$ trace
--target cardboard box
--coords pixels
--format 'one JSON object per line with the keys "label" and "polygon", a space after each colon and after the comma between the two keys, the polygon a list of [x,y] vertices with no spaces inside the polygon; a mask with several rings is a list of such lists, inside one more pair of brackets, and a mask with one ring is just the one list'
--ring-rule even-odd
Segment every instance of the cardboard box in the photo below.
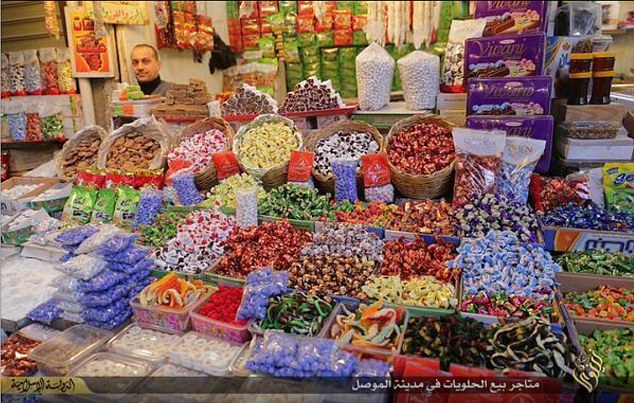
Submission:
{"label": "cardboard box", "polygon": [[9,215],[16,214],[25,210],[28,209],[28,203],[31,199],[52,186],[60,182],[56,179],[46,178],[27,178],[15,177],[6,181],[1,184],[1,190],[3,191],[8,190],[18,185],[35,184],[41,185],[39,187],[19,198],[15,200],[2,198],[0,202],[0,213],[3,215]]}
{"label": "cardboard box", "polygon": [[438,93],[437,97],[436,106],[437,110],[441,111],[446,110],[466,110],[467,94],[465,93]]}
{"label": "cardboard box", "polygon": [[622,122],[625,115],[626,109],[624,105],[616,103],[613,103],[605,105],[566,105],[566,100],[556,100],[554,107],[554,115],[557,123],[568,121],[609,121]]}
{"label": "cardboard box", "polygon": [[72,190],[73,184],[64,184],[60,183],[52,185],[48,190],[56,187],[57,191],[45,199],[34,201],[36,200],[28,201],[28,207],[34,210],[43,209],[49,214],[62,211],[67,200]]}
{"label": "cardboard box", "polygon": [[53,144],[54,145],[41,146],[24,149],[10,149],[9,154],[11,172],[16,172],[34,169],[43,164],[53,159],[55,152],[60,151],[59,147]]}
{"label": "cardboard box", "polygon": [[457,126],[462,127],[466,126],[466,108],[461,110],[443,110],[439,111],[439,115],[444,119]]}
{"label": "cardboard box", "polygon": [[[1,230],[2,230],[1,238],[3,243],[13,245],[21,245],[27,241],[33,233],[33,223],[43,219],[48,218],[48,214],[42,210],[30,211],[30,214],[26,221],[19,223],[16,221],[19,215],[16,216],[14,220],[2,226]],[[18,225],[14,224],[18,223]]]}
{"label": "cardboard box", "polygon": [[56,247],[39,245],[39,244],[31,242],[25,242],[22,246],[23,248],[21,254],[22,257],[33,258],[45,261],[57,263],[61,257],[62,257],[68,253],[64,250]]}
{"label": "cardboard box", "polygon": [[613,139],[574,139],[558,136],[556,143],[556,149],[560,155],[569,160],[602,160],[625,161],[631,160],[634,152],[634,139],[623,135],[619,135]]}

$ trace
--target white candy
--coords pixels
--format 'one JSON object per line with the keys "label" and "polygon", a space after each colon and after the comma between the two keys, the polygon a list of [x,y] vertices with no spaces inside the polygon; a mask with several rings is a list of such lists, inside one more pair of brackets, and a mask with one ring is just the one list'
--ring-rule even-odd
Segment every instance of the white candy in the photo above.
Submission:
{"label": "white candy", "polygon": [[356,57],[357,88],[358,87],[359,108],[362,110],[378,110],[389,103],[393,76],[394,74],[395,61],[386,50],[376,43],[372,43]]}
{"label": "white candy", "polygon": [[114,377],[118,376],[122,377],[143,376],[147,375],[147,369],[141,365],[134,365],[121,360],[121,361],[104,357],[96,357],[87,362],[75,372],[75,376],[88,377],[107,376]]}
{"label": "white candy", "polygon": [[112,348],[116,350],[135,353],[150,357],[152,359],[159,359],[167,355],[171,347],[181,338],[177,335],[168,334],[148,329],[143,329],[136,325],[132,325],[126,333],[112,342]]}
{"label": "white candy", "polygon": [[241,350],[242,346],[233,344],[220,339],[210,338],[191,332],[181,338],[177,344],[171,347],[170,353],[170,361],[188,368],[201,371],[209,374],[218,376],[225,375],[228,371],[229,366]]}
{"label": "white candy", "polygon": [[440,67],[440,57],[421,51],[415,51],[398,60],[398,65],[403,88],[403,93],[407,108],[413,110],[434,109],[440,81],[439,71]]}
{"label": "white candy", "polygon": [[258,189],[254,187],[249,188],[241,188],[236,190],[236,221],[237,227],[243,229],[252,226],[257,226],[258,222],[258,205],[257,207],[258,199]]}

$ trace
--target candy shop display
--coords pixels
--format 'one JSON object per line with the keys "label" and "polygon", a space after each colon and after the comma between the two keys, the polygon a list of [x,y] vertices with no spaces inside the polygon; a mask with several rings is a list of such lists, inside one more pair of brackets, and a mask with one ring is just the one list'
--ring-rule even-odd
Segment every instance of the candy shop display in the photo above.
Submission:
{"label": "candy shop display", "polygon": [[365,133],[354,131],[345,131],[341,130],[334,133],[327,137],[320,140],[316,145],[314,149],[315,154],[314,171],[327,178],[332,176],[331,161],[334,159],[346,159],[357,160],[367,154],[372,154],[379,151],[380,146],[370,133]]}
{"label": "candy shop display", "polygon": [[[525,246],[520,245],[518,237],[510,232],[499,232],[491,231],[485,237],[472,240],[465,240],[458,248],[458,258],[446,264],[450,269],[462,269],[462,281],[463,297],[462,308],[474,313],[482,313],[503,317],[512,315],[523,317],[530,312],[539,312],[550,313],[556,273],[561,272],[561,267],[555,263],[550,255],[539,246],[530,244]],[[511,302],[510,307],[506,303],[505,297]],[[502,304],[495,303],[501,298]],[[529,305],[531,309],[523,309]]]}
{"label": "candy shop display", "polygon": [[329,200],[328,195],[324,196],[318,194],[317,190],[308,188],[304,186],[286,184],[271,190],[264,201],[258,205],[258,212],[263,215],[299,220],[311,220],[316,219],[326,214],[329,209]]}
{"label": "candy shop display", "polygon": [[570,175],[566,178],[546,177],[537,174],[533,174],[530,185],[530,195],[533,204],[537,212],[548,212],[556,208],[570,204],[582,206],[588,204],[590,200],[589,179],[587,175]]}
{"label": "candy shop display", "polygon": [[634,213],[634,163],[608,163],[603,166],[603,185],[606,202],[609,210],[616,212],[625,212]]}
{"label": "candy shop display", "polygon": [[528,242],[535,243],[539,242],[539,223],[530,206],[508,200],[505,196],[500,195],[486,194],[469,202],[457,210],[456,217],[460,224],[460,228],[464,237],[473,238],[484,237],[490,230],[501,231],[510,231],[516,234],[521,242]]}
{"label": "candy shop display", "polygon": [[287,333],[300,335],[304,335],[310,337],[317,336],[321,331],[335,305],[329,297],[321,298],[315,295],[308,294],[304,292],[298,291],[291,294],[274,296],[269,299],[267,309],[267,314],[265,318],[254,323],[253,327],[261,331],[270,330],[281,330]]}
{"label": "candy shop display", "polygon": [[97,163],[98,151],[104,138],[107,136],[107,132],[102,128],[98,126],[88,126],[78,132],[68,141],[64,145],[57,157],[56,163],[57,173],[60,178],[65,179],[75,179],[79,170],[85,168],[91,168],[95,167]]}
{"label": "candy shop display", "polygon": [[486,365],[488,343],[487,338],[487,331],[485,325],[476,320],[454,314],[440,317],[410,317],[404,337],[402,349],[403,354],[423,357],[436,358],[440,359],[441,369],[448,371],[450,364],[460,364],[480,367]]}
{"label": "candy shop display", "polygon": [[260,92],[258,89],[247,84],[243,84],[240,88],[222,104],[221,108],[223,116],[231,116],[254,115],[278,113],[278,103],[268,94]]}
{"label": "candy shop display", "polygon": [[634,322],[634,290],[622,287],[601,286],[596,289],[583,292],[567,292],[563,296],[565,306],[573,316],[611,320],[619,320],[623,321]]}
{"label": "candy shop display", "polygon": [[397,63],[403,87],[403,94],[407,108],[411,110],[416,110],[433,109],[436,105],[436,97],[439,90],[439,85],[440,57],[421,51],[414,51],[408,55],[399,59]]}
{"label": "candy shop display", "polygon": [[208,337],[196,332],[191,332],[186,334],[170,349],[169,355],[171,364],[179,365],[215,376],[222,376],[228,374],[230,364],[240,352],[243,346],[234,344],[220,339]]}
{"label": "candy shop display", "polygon": [[143,244],[156,249],[161,248],[165,245],[165,243],[177,235],[178,225],[184,221],[187,216],[187,213],[175,212],[166,212],[158,215],[154,220],[152,226],[141,226],[141,236],[140,240]]}
{"label": "candy shop display", "polygon": [[396,218],[385,228],[397,231],[402,231],[414,233],[455,236],[457,232],[458,225],[453,208],[450,203],[443,200],[438,201],[434,200],[421,200],[423,201],[408,202],[399,207],[395,212]]}
{"label": "candy shop display", "polygon": [[634,277],[634,257],[625,255],[621,253],[611,253],[597,250],[582,252],[573,252],[562,255],[557,258],[557,262],[565,271],[579,273],[584,273],[600,275],[628,277]]}
{"label": "candy shop display", "polygon": [[[100,377],[104,376],[113,377],[145,377],[151,372],[151,368],[149,364],[141,360],[134,360],[129,358],[108,353],[97,353],[81,363],[68,376],[83,377]],[[123,382],[125,383],[131,383],[131,381]]]}
{"label": "candy shop display", "polygon": [[[489,342],[492,347],[488,364],[494,369],[513,369],[525,371],[534,371],[553,378],[562,378],[567,374],[571,374],[574,361],[574,356],[570,353],[566,343],[568,339],[564,333],[556,332],[546,320],[539,318],[530,318],[517,323],[505,325],[493,328],[489,337]],[[534,335],[537,337],[526,337],[526,335]]]}
{"label": "candy shop display", "polygon": [[145,307],[152,307],[161,306],[179,309],[183,309],[197,302],[209,294],[211,290],[209,286],[205,286],[201,281],[197,280],[192,283],[181,279],[176,274],[170,273],[159,280],[149,285],[141,291],[138,297],[141,305]]}
{"label": "candy shop display", "polygon": [[611,213],[604,209],[595,205],[583,207],[571,203],[567,205],[556,208],[541,217],[542,223],[548,227],[577,228],[593,230],[623,232],[634,232],[634,213]]}
{"label": "candy shop display", "polygon": [[400,310],[383,307],[383,301],[379,300],[371,305],[361,304],[355,309],[350,309],[345,305],[339,305],[341,309],[335,312],[335,319],[330,331],[329,336],[337,341],[339,345],[351,344],[353,346],[378,348],[379,349],[395,350],[399,348],[404,328],[404,322],[407,314]]}
{"label": "candy shop display", "polygon": [[226,179],[211,189],[208,194],[207,199],[200,205],[203,207],[212,207],[216,202],[220,202],[222,207],[225,207],[229,209],[236,209],[236,193],[238,189],[249,188],[257,188],[258,192],[258,202],[262,202],[266,199],[267,195],[259,180],[253,176],[246,173],[232,176]]}
{"label": "candy shop display", "polygon": [[236,230],[232,235],[228,237],[224,245],[225,253],[212,269],[212,273],[234,277],[244,277],[255,269],[268,266],[276,270],[287,270],[299,257],[299,252],[310,242],[312,235],[306,231],[295,229],[287,220],[276,222],[265,222],[258,226]]}
{"label": "candy shop display", "polygon": [[502,160],[502,166],[500,170],[500,177],[498,181],[498,193],[504,196],[511,201],[526,204],[528,200],[530,183],[533,171],[541,157],[545,149],[546,145],[546,141],[520,137],[508,136]]}
{"label": "candy shop display", "polygon": [[280,113],[301,112],[330,109],[337,109],[345,106],[340,96],[333,88],[330,81],[322,82],[317,77],[309,77],[308,79],[297,84],[292,91],[287,93],[284,103],[280,108]]}
{"label": "candy shop display", "polygon": [[394,304],[446,309],[455,308],[458,302],[455,288],[452,284],[445,283],[430,276],[413,277],[408,280],[403,280],[398,276],[373,276],[362,288],[365,295],[369,298],[376,299],[380,299],[388,303]]}
{"label": "candy shop display", "polygon": [[37,371],[37,363],[31,359],[28,358],[28,354],[36,347],[42,343],[18,334],[14,334],[6,340],[2,342],[1,348],[2,354],[2,369],[1,373],[3,377],[16,377],[29,376]]}
{"label": "candy shop display", "polygon": [[600,383],[609,385],[630,387],[634,386],[632,379],[634,372],[630,364],[634,358],[631,347],[634,342],[634,331],[631,329],[620,329],[601,330],[595,330],[592,334],[579,336],[579,342],[586,352],[587,355],[595,353],[601,358],[603,366],[600,375]]}
{"label": "candy shop display", "polygon": [[384,249],[384,259],[379,273],[384,276],[397,276],[403,280],[410,280],[417,277],[430,276],[434,277],[442,282],[453,283],[460,275],[460,270],[452,270],[447,267],[447,263],[454,260],[457,255],[453,246],[440,241],[434,244],[428,245],[420,238],[411,241],[404,238],[386,242]]}
{"label": "candy shop display", "polygon": [[221,322],[239,326],[245,325],[248,322],[236,319],[236,315],[242,300],[243,288],[231,287],[220,285],[217,291],[212,294],[209,301],[201,305],[197,313],[204,316]]}
{"label": "candy shop display", "polygon": [[178,147],[175,148],[168,153],[168,163],[172,161],[182,161],[187,163],[194,173],[198,173],[209,167],[212,163],[211,155],[224,150],[227,144],[227,139],[224,133],[219,130],[211,129],[183,139]]}

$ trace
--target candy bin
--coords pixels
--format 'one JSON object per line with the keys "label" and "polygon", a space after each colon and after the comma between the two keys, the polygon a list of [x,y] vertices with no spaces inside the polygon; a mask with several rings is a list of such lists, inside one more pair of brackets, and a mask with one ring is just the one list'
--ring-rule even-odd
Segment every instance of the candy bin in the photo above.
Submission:
{"label": "candy bin", "polygon": [[28,357],[37,362],[39,371],[46,376],[66,376],[85,358],[90,354],[100,348],[106,341],[112,337],[112,332],[85,325],[75,325],[55,337],[35,348]]}
{"label": "candy bin", "polygon": [[251,321],[236,319],[236,314],[241,302],[242,296],[242,288],[235,287],[231,287],[220,285],[217,291],[213,294],[202,304],[189,314],[191,319],[193,329],[197,332],[203,334],[216,337],[234,343],[243,343],[251,340],[251,335],[248,328]]}
{"label": "candy bin", "polygon": [[172,345],[178,341],[179,335],[168,334],[149,329],[144,329],[136,324],[131,324],[107,343],[107,349],[115,353],[148,361],[154,367],[164,362]]}
{"label": "candy bin", "polygon": [[181,334],[188,330],[190,322],[189,317],[190,312],[200,306],[205,300],[215,289],[210,286],[203,285],[201,280],[197,280],[192,283],[179,278],[175,273],[169,273],[161,279],[149,285],[136,297],[130,303],[134,313],[134,318],[138,325],[144,328],[173,333]]}
{"label": "candy bin", "polygon": [[170,351],[170,362],[174,364],[215,376],[225,376],[229,374],[229,368],[231,363],[241,352],[246,346],[246,344],[237,344],[195,332],[189,332],[182,337]]}

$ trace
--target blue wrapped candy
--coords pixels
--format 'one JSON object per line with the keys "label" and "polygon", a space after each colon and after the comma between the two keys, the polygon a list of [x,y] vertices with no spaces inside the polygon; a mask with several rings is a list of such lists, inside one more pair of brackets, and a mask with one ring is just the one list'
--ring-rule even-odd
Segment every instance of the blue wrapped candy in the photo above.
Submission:
{"label": "blue wrapped candy", "polygon": [[135,218],[133,226],[134,229],[141,225],[152,225],[160,210],[163,202],[163,197],[162,192],[154,189],[149,189],[142,193]]}
{"label": "blue wrapped candy", "polygon": [[570,203],[570,204],[552,210],[542,217],[542,221],[545,226],[553,227],[570,228],[589,229],[605,231],[626,232],[634,232],[634,214],[625,212],[617,213],[612,213],[605,209],[595,205],[584,207]]}
{"label": "blue wrapped candy", "polygon": [[87,281],[82,281],[78,282],[77,289],[79,291],[88,293],[95,292],[102,292],[107,290],[124,280],[125,276],[121,273],[109,270],[105,270],[91,279]]}
{"label": "blue wrapped candy", "polygon": [[173,186],[176,190],[178,194],[181,204],[187,206],[192,205],[196,205],[202,202],[204,199],[196,187],[194,180],[194,173],[183,173],[173,176],[172,175],[172,180]]}
{"label": "blue wrapped candy", "polygon": [[290,276],[289,272],[273,271],[267,267],[251,273],[247,277],[246,283],[244,288],[243,299],[237,313],[238,320],[245,320],[253,318],[258,319],[263,319],[266,315],[266,308],[269,298],[277,295],[289,293],[288,284]]}
{"label": "blue wrapped candy", "polygon": [[90,226],[83,226],[77,227],[61,232],[54,240],[63,246],[75,246],[80,244],[86,239],[98,232],[97,228]]}
{"label": "blue wrapped candy", "polygon": [[125,250],[115,253],[104,255],[104,257],[107,261],[116,263],[120,263],[128,265],[134,265],[142,259],[149,255],[151,251],[149,248],[136,245],[132,245]]}
{"label": "blue wrapped candy", "polygon": [[63,311],[58,307],[58,302],[53,299],[51,299],[41,304],[40,304],[27,313],[26,317],[34,321],[49,325],[55,320],[59,318]]}
{"label": "blue wrapped candy", "polygon": [[350,202],[354,202],[358,200],[357,181],[356,182],[358,160],[332,159],[331,162],[331,166],[335,183],[335,200],[339,203],[347,200]]}
{"label": "blue wrapped candy", "polygon": [[117,234],[109,238],[101,245],[97,249],[97,253],[102,256],[107,256],[115,254],[120,253],[126,250],[135,242],[138,237],[136,235],[126,234],[120,233],[122,234]]}

